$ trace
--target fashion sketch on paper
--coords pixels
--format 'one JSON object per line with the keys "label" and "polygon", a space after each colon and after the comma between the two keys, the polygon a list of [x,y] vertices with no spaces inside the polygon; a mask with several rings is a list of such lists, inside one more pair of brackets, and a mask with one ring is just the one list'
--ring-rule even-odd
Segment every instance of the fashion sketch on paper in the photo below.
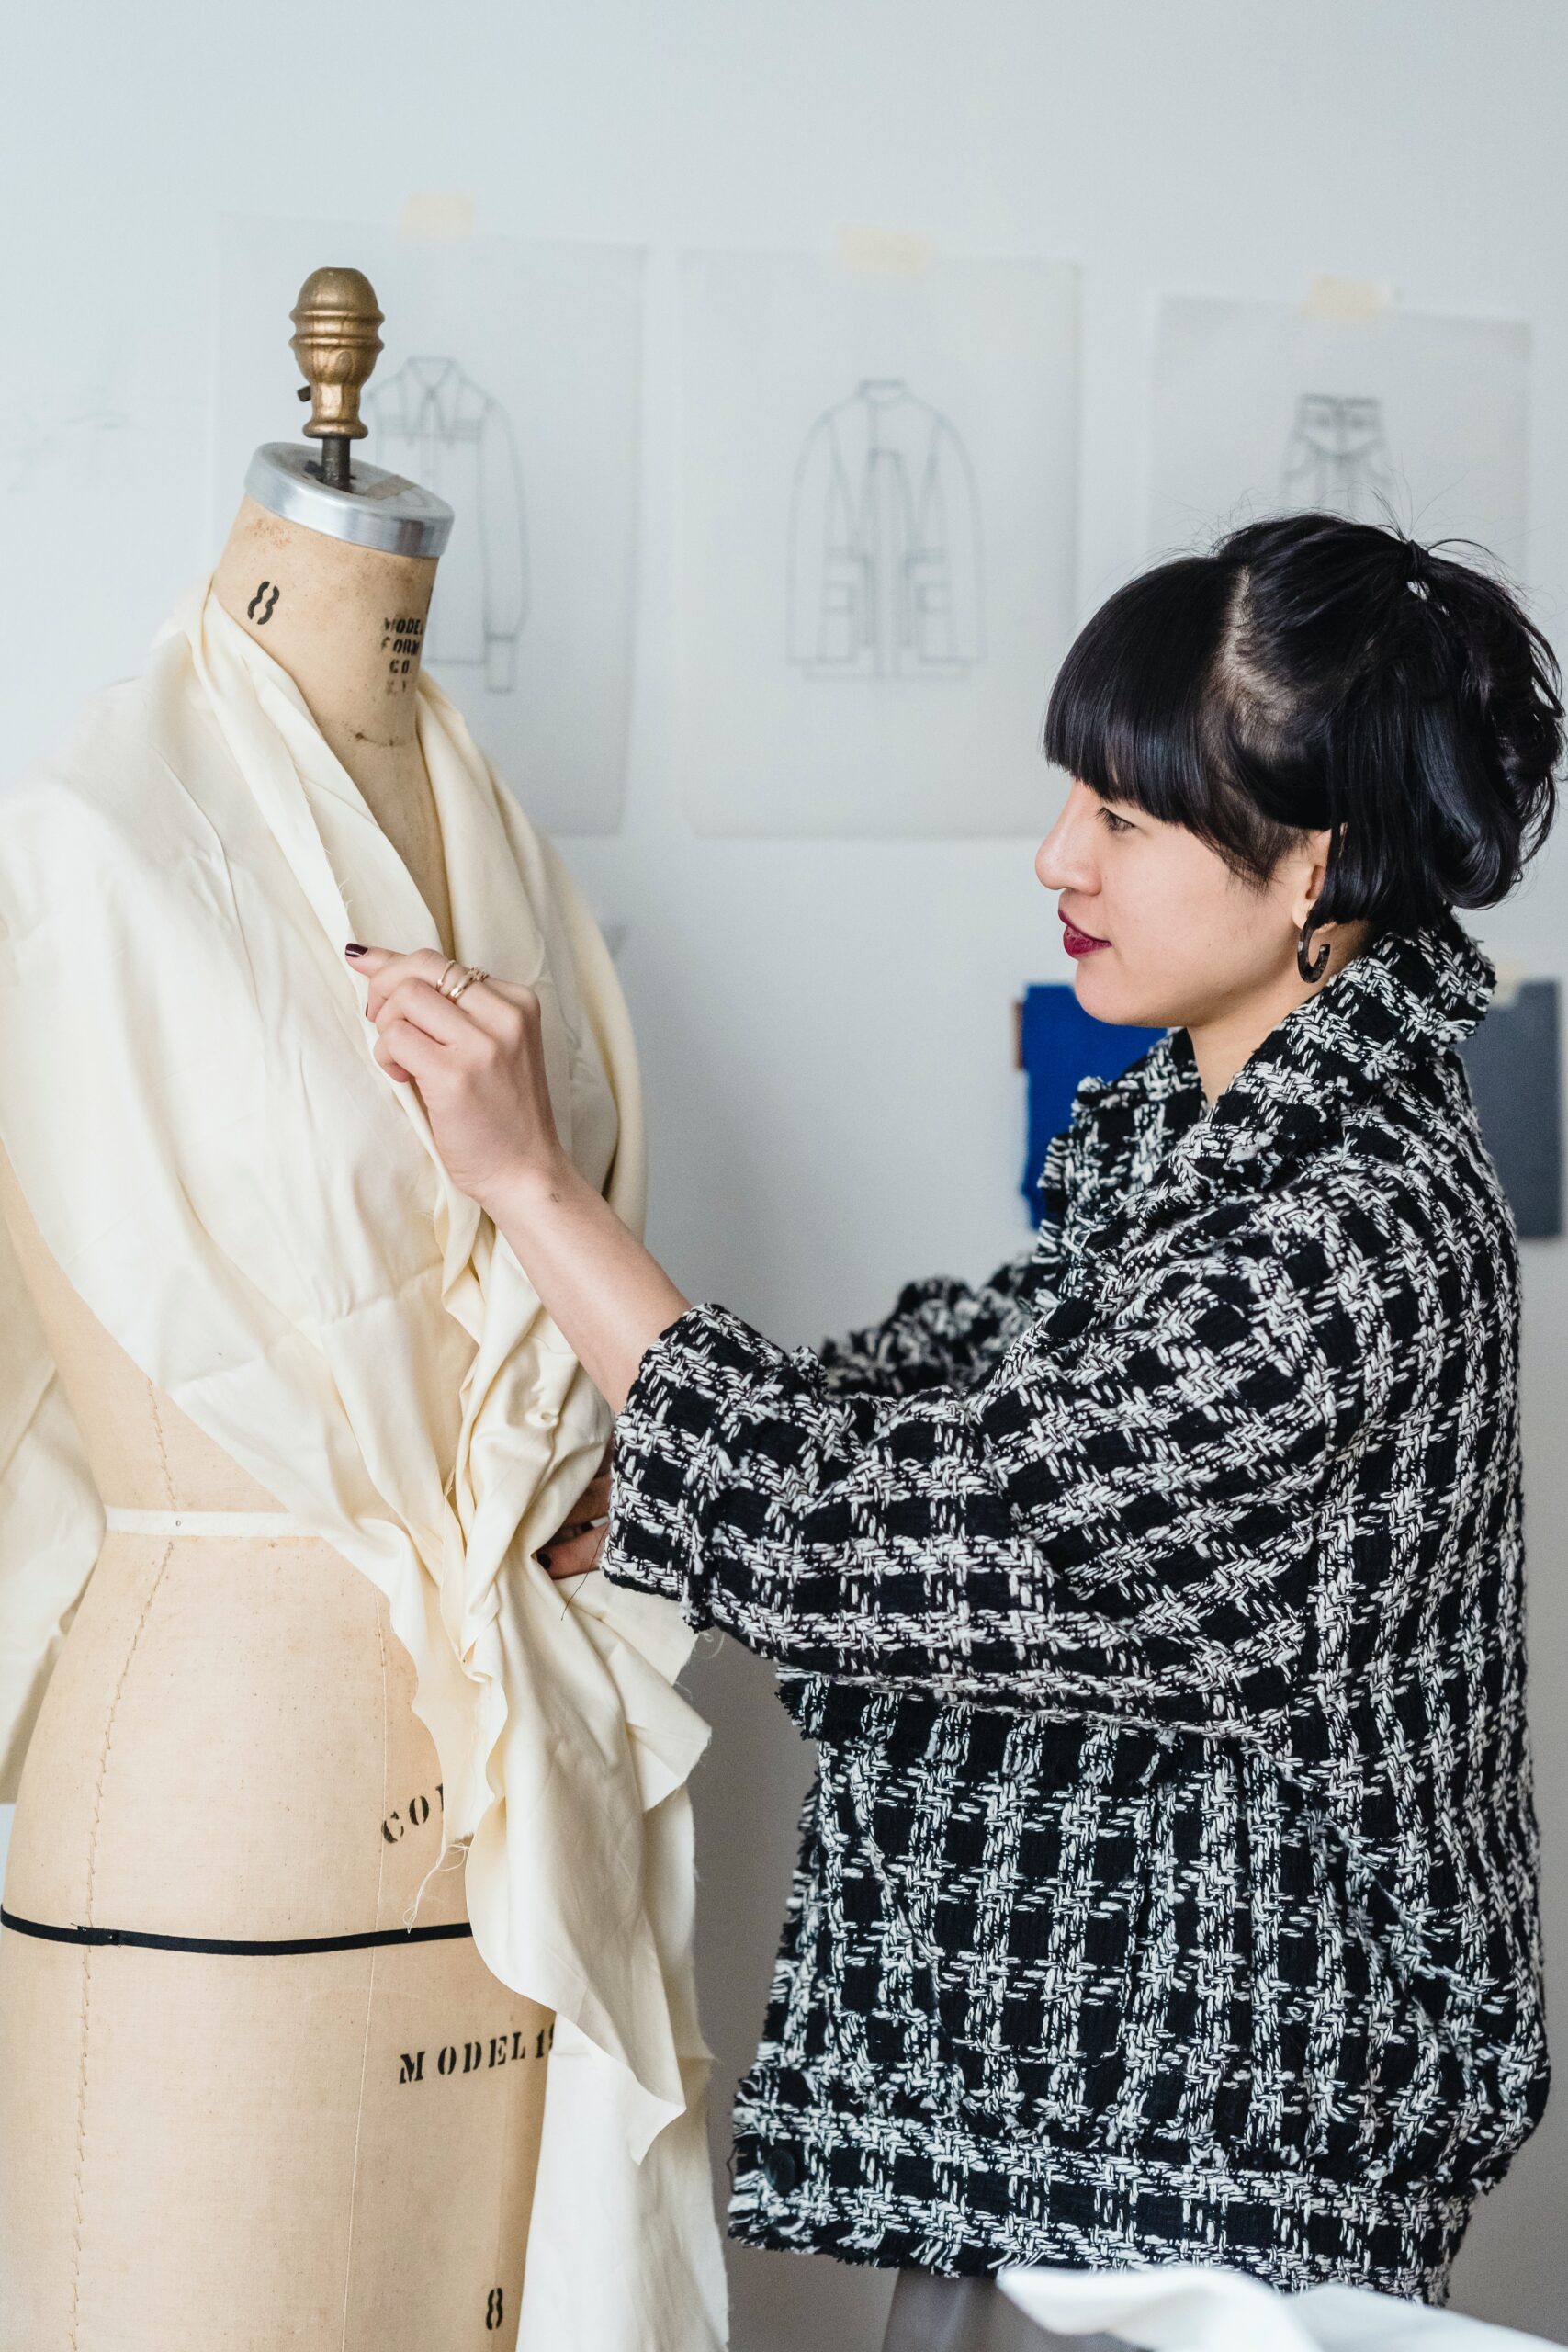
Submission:
{"label": "fashion sketch on paper", "polygon": [[517,645],[529,611],[529,571],[525,504],[512,424],[502,405],[470,379],[453,358],[413,356],[366,396],[364,406],[372,427],[374,461],[438,494],[453,507],[457,520],[431,607],[424,659],[434,665],[483,666],[487,689],[509,694],[515,684]]}
{"label": "fashion sketch on paper", "polygon": [[1309,393],[1299,396],[1280,474],[1280,495],[1292,506],[1330,510],[1349,519],[1375,520],[1382,503],[1393,499],[1398,481],[1387,445],[1382,402],[1379,398]]}
{"label": "fashion sketch on paper", "polygon": [[897,379],[866,379],[814,422],[800,451],[790,502],[788,599],[789,659],[809,676],[874,678],[965,677],[984,655],[982,539],[978,492],[968,453],[951,422]]}

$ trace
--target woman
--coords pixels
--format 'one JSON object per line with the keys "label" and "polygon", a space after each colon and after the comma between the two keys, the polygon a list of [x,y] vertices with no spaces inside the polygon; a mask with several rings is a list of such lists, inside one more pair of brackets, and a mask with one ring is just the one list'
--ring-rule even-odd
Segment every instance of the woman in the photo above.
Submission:
{"label": "woman", "polygon": [[908,1287],[886,1321],[816,1351],[784,1351],[718,1305],[690,1306],[558,1149],[527,990],[480,979],[448,1002],[435,956],[365,956],[383,1066],[419,1086],[453,1178],[489,1210],[618,1416],[605,1531],[569,1529],[548,1565],[659,1591],[780,1665],[784,1702],[820,1752],[761,2049],[738,2097],[733,2233],[900,2269],[889,2340],[979,2341],[1001,2303],[984,2278],[1004,2262],[1221,2261],[1291,2290],[1334,2278],[1438,2303],[1472,2207],[1538,2121],[1548,2089],[1524,1675],[1516,1237],[1455,1047],[1483,1018],[1494,968],[1451,912],[1502,899],[1552,819],[1563,709],[1552,651],[1499,584],[1380,527],[1311,514],[1263,521],[1131,582],[1086,626],[1052,691],[1043,748],[1073,781],[1035,865],[1058,903],[1087,1010],[1168,1033],[1113,1083],[1086,1080],[1046,1161],[1039,1241],[977,1289],[942,1279]]}

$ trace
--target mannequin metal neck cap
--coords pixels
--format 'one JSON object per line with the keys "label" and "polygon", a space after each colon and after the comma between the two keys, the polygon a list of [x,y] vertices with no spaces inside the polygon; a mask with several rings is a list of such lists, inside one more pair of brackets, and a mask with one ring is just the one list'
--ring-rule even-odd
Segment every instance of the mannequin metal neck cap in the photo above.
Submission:
{"label": "mannequin metal neck cap", "polygon": [[274,516],[354,545],[391,555],[438,558],[446,547],[454,518],[452,508],[433,493],[398,475],[360,461],[350,465],[348,488],[339,488],[323,479],[320,455],[309,443],[270,443],[255,450],[245,478],[244,492]]}

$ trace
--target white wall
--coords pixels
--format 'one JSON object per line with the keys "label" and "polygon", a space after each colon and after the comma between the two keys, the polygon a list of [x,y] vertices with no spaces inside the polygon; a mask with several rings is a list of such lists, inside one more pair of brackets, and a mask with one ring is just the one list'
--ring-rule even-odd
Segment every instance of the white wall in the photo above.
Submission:
{"label": "white wall", "polygon": [[[13,763],[45,741],[89,684],[133,667],[171,595],[219,546],[239,491],[206,514],[204,450],[216,214],[228,208],[395,221],[411,189],[471,189],[481,229],[650,244],[642,599],[626,827],[619,839],[566,844],[603,914],[630,925],[622,964],[644,1046],[656,1146],[654,1243],[690,1292],[724,1300],[783,1340],[808,1339],[883,1307],[908,1274],[985,1271],[1027,1233],[1016,1183],[1022,1120],[1008,1006],[1022,981],[1059,976],[1053,907],[1032,880],[1032,839],[976,844],[718,844],[693,840],[680,814],[672,755],[673,255],[683,243],[824,247],[846,221],[926,232],[953,251],[1067,254],[1085,265],[1087,347],[1080,592],[1084,614],[1142,560],[1138,492],[1153,300],[1161,288],[1292,297],[1315,270],[1392,279],[1409,304],[1529,317],[1536,331],[1531,582],[1554,628],[1568,572],[1568,329],[1562,300],[1568,245],[1568,17],[1554,0],[1320,0],[1311,11],[1242,0],[974,0],[941,8],[925,0],[577,0],[559,6],[215,8],[173,0],[138,10],[89,1],[8,24],[0,187],[11,228],[0,262],[0,643]],[[728,2086],[750,2058],[809,1762],[755,1663],[728,1646],[693,1677],[716,1741],[699,1784],[706,2022]],[[1527,1433],[1536,1736],[1556,2018],[1568,2018],[1568,1715],[1554,1701],[1568,1658],[1568,1452],[1562,1441],[1568,1296],[1562,1244],[1528,1247]],[[1568,2334],[1568,2088],[1500,2191],[1479,2212],[1456,2275],[1459,2305],[1519,2325]],[[739,2352],[874,2343],[886,2282],[829,2262],[737,2254]],[[1491,948],[1562,973],[1567,869],[1559,853],[1518,901],[1476,924]],[[164,454],[151,466],[127,458],[126,416],[157,421]],[[1041,770],[1041,830],[1058,794]]]}

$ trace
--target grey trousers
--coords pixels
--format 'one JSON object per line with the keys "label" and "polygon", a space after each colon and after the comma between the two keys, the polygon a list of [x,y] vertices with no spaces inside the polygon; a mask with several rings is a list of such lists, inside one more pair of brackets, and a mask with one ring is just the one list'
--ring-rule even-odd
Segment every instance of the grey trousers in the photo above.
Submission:
{"label": "grey trousers", "polygon": [[1039,2328],[1011,2303],[989,2276],[954,2278],[919,2269],[898,2270],[882,2352],[1123,2352],[1123,2340],[1101,2334],[1064,2335]]}

